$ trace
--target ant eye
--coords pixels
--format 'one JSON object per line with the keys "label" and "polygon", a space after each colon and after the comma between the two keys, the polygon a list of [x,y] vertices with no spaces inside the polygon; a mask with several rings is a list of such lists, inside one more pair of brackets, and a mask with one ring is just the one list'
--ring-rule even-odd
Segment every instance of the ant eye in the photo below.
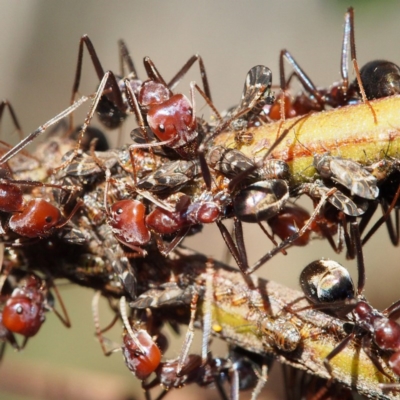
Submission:
{"label": "ant eye", "polygon": [[47,216],[45,219],[46,223],[51,223],[53,219],[51,216]]}
{"label": "ant eye", "polygon": [[123,213],[123,209],[122,208],[118,208],[116,212],[117,215],[121,215]]}
{"label": "ant eye", "polygon": [[17,314],[22,314],[23,312],[23,307],[22,306],[18,306],[16,309]]}
{"label": "ant eye", "polygon": [[193,115],[193,111],[190,107],[187,112],[188,112],[188,114],[192,116]]}
{"label": "ant eye", "polygon": [[158,127],[159,131],[163,133],[165,132],[165,126],[163,124],[159,124]]}

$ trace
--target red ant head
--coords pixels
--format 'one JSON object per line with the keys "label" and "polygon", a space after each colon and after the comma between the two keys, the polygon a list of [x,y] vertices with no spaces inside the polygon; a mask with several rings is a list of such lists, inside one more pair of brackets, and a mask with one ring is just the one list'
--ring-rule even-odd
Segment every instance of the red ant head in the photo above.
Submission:
{"label": "red ant head", "polygon": [[168,88],[164,85],[160,83],[156,82],[152,80],[148,80],[143,83],[140,89],[138,100],[141,106],[146,107],[161,104],[168,100],[170,97],[170,92]]}
{"label": "red ant head", "polygon": [[174,95],[168,100],[161,104],[151,107],[147,116],[147,120],[150,127],[160,141],[170,141],[169,146],[173,148],[181,147],[194,140],[197,135],[195,131],[196,126],[196,122],[193,116],[193,109],[188,99],[181,94]]}
{"label": "red ant head", "polygon": [[23,200],[23,193],[21,189],[16,185],[9,183],[0,183],[0,211],[7,212],[14,212],[22,210]]}
{"label": "red ant head", "polygon": [[33,199],[28,201],[23,208],[22,212],[12,215],[9,221],[9,226],[11,230],[22,236],[33,238],[49,236],[54,228],[59,224],[62,217],[59,209],[43,199]]}
{"label": "red ant head", "polygon": [[19,295],[10,297],[7,301],[2,313],[3,326],[13,333],[17,333],[27,337],[33,336],[37,333],[45,319],[44,313],[44,309],[41,302],[34,301],[26,295],[21,294]]}
{"label": "red ant head", "polygon": [[149,334],[144,330],[140,330],[135,334],[144,351],[144,355],[139,349],[135,342],[128,333],[125,333],[123,339],[124,344],[123,349],[123,355],[128,369],[133,372],[138,379],[143,380],[147,378],[151,373],[155,371],[160,364],[161,360],[161,352]]}
{"label": "red ant head", "polygon": [[[310,218],[308,211],[298,206],[285,205],[279,213],[275,216],[267,220],[267,222],[271,228],[274,234],[276,234],[281,240],[285,240],[288,237],[294,234],[299,229],[301,229]],[[298,246],[303,246],[307,245],[310,239],[311,230],[307,230],[302,236],[292,244]]]}
{"label": "red ant head", "polygon": [[108,222],[117,238],[125,243],[139,246],[147,243],[151,240],[151,235],[145,224],[145,215],[146,209],[144,205],[138,200],[127,199],[125,200],[118,201],[111,206],[110,211],[110,217]]}

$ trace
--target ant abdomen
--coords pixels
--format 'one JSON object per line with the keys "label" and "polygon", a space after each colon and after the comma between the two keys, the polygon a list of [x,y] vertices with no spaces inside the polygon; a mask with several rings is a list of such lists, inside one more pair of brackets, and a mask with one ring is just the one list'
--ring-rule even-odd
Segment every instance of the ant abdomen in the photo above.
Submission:
{"label": "ant abdomen", "polygon": [[[360,75],[365,92],[366,95],[369,100],[386,97],[400,93],[400,67],[391,62],[383,60],[376,60],[368,63],[360,69]],[[356,82],[354,84],[357,88],[358,86]]]}
{"label": "ant abdomen", "polygon": [[37,333],[45,319],[43,307],[39,304],[37,304],[26,296],[20,296],[12,297],[7,301],[2,313],[3,324],[9,331],[20,334],[26,337],[34,336]]}
{"label": "ant abdomen", "polygon": [[308,264],[303,270],[300,276],[300,284],[303,291],[308,300],[315,304],[322,303],[329,303],[353,298],[355,289],[354,288],[353,282],[346,268],[345,268],[335,261],[326,259],[321,259]]}
{"label": "ant abdomen", "polygon": [[257,223],[255,222],[266,220],[278,214],[280,210],[289,197],[288,186],[287,182],[283,180],[272,179],[265,181],[261,181],[248,186],[240,191],[233,199],[233,204],[235,215],[238,219],[244,222]]}

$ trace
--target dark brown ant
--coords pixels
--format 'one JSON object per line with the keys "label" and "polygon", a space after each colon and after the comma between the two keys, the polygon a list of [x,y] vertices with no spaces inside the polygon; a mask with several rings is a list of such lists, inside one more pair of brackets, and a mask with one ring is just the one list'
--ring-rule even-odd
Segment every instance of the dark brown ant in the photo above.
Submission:
{"label": "dark brown ant", "polygon": [[[266,110],[268,117],[274,120],[278,120],[282,117],[287,118],[306,114],[315,111],[322,111],[328,107],[335,108],[351,104],[359,103],[362,99],[371,109],[376,121],[376,115],[368,101],[371,98],[364,93],[364,88],[360,87],[359,82],[364,83],[364,79],[360,78],[361,73],[358,69],[358,65],[356,59],[356,53],[354,31],[354,10],[350,6],[345,15],[345,21],[341,55],[341,81],[333,84],[329,89],[318,89],[292,56],[287,50],[282,50],[280,54],[280,85],[282,92],[273,106]],[[293,77],[297,78],[307,93],[301,93],[292,100],[287,91],[289,85]],[[356,79],[353,84],[349,82],[348,71],[348,67],[350,58],[354,66],[356,73]],[[286,81],[284,66],[285,59],[294,71]],[[369,74],[365,70],[364,75]]]}
{"label": "dark brown ant", "polygon": [[[382,312],[372,308],[363,295],[365,280],[365,269],[359,232],[357,222],[352,222],[350,226],[355,243],[357,257],[358,277],[357,289],[355,291],[352,279],[346,269],[334,261],[322,259],[309,264],[302,272],[300,278],[300,284],[307,299],[312,303],[312,307],[327,311],[337,317],[354,324],[352,332],[341,341],[339,345],[326,356],[324,364],[332,377],[333,373],[330,361],[346,347],[354,338],[361,338],[364,350],[376,367],[382,374],[387,375],[383,368],[372,351],[371,341],[381,350],[393,352],[388,361],[390,368],[396,375],[400,376],[400,325],[393,320],[398,316],[400,301],[396,302]],[[388,388],[385,384],[381,388]],[[399,385],[387,385],[391,387]]]}

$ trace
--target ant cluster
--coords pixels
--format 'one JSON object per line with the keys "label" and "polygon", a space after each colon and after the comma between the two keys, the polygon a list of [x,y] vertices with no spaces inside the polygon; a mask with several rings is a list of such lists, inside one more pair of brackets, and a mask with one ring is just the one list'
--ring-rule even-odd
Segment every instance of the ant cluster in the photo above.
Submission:
{"label": "ant cluster", "polygon": [[[40,328],[46,311],[53,311],[68,328],[70,322],[54,281],[59,277],[95,289],[93,307],[96,335],[106,356],[117,349],[122,351],[127,367],[140,380],[148,398],[153,387],[160,384],[164,389],[157,398],[162,399],[170,389],[193,383],[203,386],[215,385],[223,398],[238,399],[240,390],[253,389],[253,399],[259,396],[274,354],[285,355],[301,352],[306,335],[297,320],[305,309],[319,310],[333,317],[348,328],[341,341],[324,359],[325,370],[322,374],[328,381],[311,383],[317,389],[306,398],[333,398],[332,383],[336,373],[332,360],[353,342],[359,341],[376,368],[391,383],[382,383],[382,391],[398,390],[400,371],[400,325],[394,321],[400,307],[398,302],[383,311],[375,310],[363,296],[365,277],[362,247],[381,225],[386,223],[393,245],[399,244],[399,159],[385,155],[378,161],[362,164],[326,151],[313,152],[295,136],[296,146],[312,158],[313,177],[294,173],[286,157],[274,158],[274,150],[285,145],[290,131],[281,127],[286,118],[295,125],[316,112],[365,103],[378,124],[373,100],[399,93],[399,67],[387,61],[373,61],[358,69],[355,48],[353,10],[346,12],[341,62],[341,81],[327,88],[317,88],[287,50],[280,54],[280,91],[275,99],[272,90],[272,73],[265,65],[254,66],[247,74],[239,105],[220,114],[214,105],[203,60],[199,55],[193,55],[168,83],[148,56],[143,60],[148,79],[140,80],[124,41],[119,43],[123,69],[120,76],[104,70],[88,35],[81,38],[70,106],[11,148],[3,141],[0,159],[0,232],[3,251],[1,286],[0,338],[19,351]],[[349,259],[357,257],[359,277],[357,291],[346,269],[334,261],[324,259],[313,262],[304,269],[300,278],[301,288],[310,305],[297,309],[291,304],[283,304],[276,316],[252,300],[253,292],[259,292],[252,275],[271,258],[293,246],[306,246],[313,238],[326,238],[336,253],[342,252],[345,243]],[[234,291],[233,283],[215,284],[213,261],[205,262],[201,274],[181,267],[189,261],[181,244],[186,236],[197,234],[204,224],[216,224],[239,269],[247,288],[240,296],[226,296]],[[256,317],[257,334],[264,347],[260,354],[231,344],[227,357],[214,357],[209,349],[210,333],[221,333],[213,324],[213,301],[229,297],[233,305],[247,303]],[[272,248],[252,265],[248,263],[242,223],[257,223],[272,243]],[[104,134],[90,125],[95,113],[106,128],[119,128],[131,113],[139,126],[131,132],[132,142],[114,149],[109,148]],[[120,320],[123,325],[122,343],[112,347],[100,326],[97,303],[100,295],[106,297],[115,316],[112,326]],[[75,100],[79,89],[84,47],[88,51],[100,82],[95,94]],[[180,357],[166,361],[163,356],[168,344],[162,329],[167,322],[177,331],[181,323],[189,324]],[[266,126],[276,128],[276,139],[262,156],[249,156],[245,149],[254,148],[254,133]],[[176,91],[176,86],[197,61],[203,85],[190,82],[190,99]],[[85,122],[76,129],[73,125],[73,112],[89,99],[91,103]],[[203,98],[215,117],[210,121],[196,115],[196,98],[199,94]],[[189,353],[196,325],[204,329],[201,355]],[[53,129],[33,154],[22,149],[53,124]],[[296,198],[304,194],[312,199],[314,208],[311,213],[296,204]],[[368,232],[363,233],[380,203],[384,214]],[[21,129],[13,108],[7,101],[0,105],[0,117],[7,106],[17,131]],[[295,96],[289,95],[290,84],[296,77],[304,89]],[[350,59],[355,67],[356,79],[350,83],[348,70]],[[218,138],[227,133],[233,138],[228,145],[218,144]],[[233,220],[233,234],[223,223],[227,220]],[[285,61],[294,71],[286,78]],[[63,312],[56,311],[53,291]],[[230,383],[230,395],[225,392],[225,381]],[[22,344],[17,343],[16,334],[24,336]],[[389,362],[383,365],[382,354],[387,356]]]}

